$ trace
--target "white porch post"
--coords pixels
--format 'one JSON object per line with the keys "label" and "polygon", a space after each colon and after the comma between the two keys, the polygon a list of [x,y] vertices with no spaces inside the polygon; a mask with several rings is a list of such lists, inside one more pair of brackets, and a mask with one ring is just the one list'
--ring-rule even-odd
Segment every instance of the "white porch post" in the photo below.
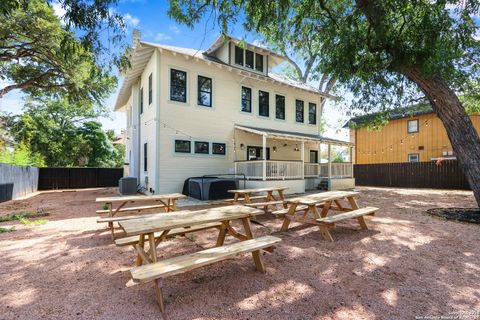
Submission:
{"label": "white porch post", "polygon": [[331,179],[332,167],[331,150],[331,144],[328,144],[328,190],[332,189],[331,188]]}
{"label": "white porch post", "polygon": [[267,156],[266,150],[266,134],[263,134],[262,137],[262,145],[263,153],[262,174],[262,180],[265,181],[266,181],[266,172],[267,164],[266,160]]}
{"label": "white porch post", "polygon": [[305,144],[303,140],[301,142],[301,149],[300,147],[301,155],[301,159],[302,163],[301,170],[301,179],[304,179],[305,167],[305,151],[304,144]]}

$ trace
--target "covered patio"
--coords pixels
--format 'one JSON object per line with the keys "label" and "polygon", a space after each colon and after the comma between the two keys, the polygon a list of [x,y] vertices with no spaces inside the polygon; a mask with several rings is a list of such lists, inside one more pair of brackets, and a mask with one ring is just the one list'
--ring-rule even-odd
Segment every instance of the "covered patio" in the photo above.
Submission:
{"label": "covered patio", "polygon": [[[353,165],[351,158],[353,143],[324,137],[319,135],[301,133],[251,127],[247,126],[235,125],[235,174],[244,174],[247,180],[254,181],[277,181],[300,180],[304,181],[304,190],[316,189],[320,184],[325,189],[332,190],[354,188]],[[349,162],[333,162],[332,146],[339,146],[349,148]],[[327,159],[321,159],[321,150],[323,145],[327,146]]]}

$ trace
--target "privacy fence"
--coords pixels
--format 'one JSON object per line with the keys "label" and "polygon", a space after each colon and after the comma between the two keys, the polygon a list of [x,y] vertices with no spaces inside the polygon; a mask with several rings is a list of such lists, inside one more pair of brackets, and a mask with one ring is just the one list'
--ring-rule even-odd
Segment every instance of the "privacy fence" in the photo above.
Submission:
{"label": "privacy fence", "polygon": [[16,166],[8,164],[0,163],[0,202],[6,201],[19,198],[33,192],[37,191],[39,171],[39,169],[35,167],[26,167]]}
{"label": "privacy fence", "polygon": [[446,160],[439,163],[432,161],[428,162],[406,163],[368,164],[354,165],[354,172],[355,182],[357,186],[403,187],[410,188],[427,188],[450,189],[457,189],[470,190],[468,183],[456,160]]}
{"label": "privacy fence", "polygon": [[123,168],[40,168],[39,174],[38,185],[38,190],[65,189],[89,188],[98,187],[116,187],[120,178],[123,177]]}

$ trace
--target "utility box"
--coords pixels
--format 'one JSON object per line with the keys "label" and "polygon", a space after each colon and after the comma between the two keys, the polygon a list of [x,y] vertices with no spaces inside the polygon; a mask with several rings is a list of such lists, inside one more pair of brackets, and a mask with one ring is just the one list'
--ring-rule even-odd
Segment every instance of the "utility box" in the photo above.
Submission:
{"label": "utility box", "polygon": [[135,195],[137,191],[137,178],[135,177],[124,177],[119,180],[119,193],[122,195]]}

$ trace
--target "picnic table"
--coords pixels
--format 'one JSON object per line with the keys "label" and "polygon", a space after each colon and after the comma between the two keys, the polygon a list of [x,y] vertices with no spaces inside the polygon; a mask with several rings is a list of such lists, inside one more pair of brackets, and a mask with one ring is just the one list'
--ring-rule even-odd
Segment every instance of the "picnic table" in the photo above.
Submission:
{"label": "picnic table", "polygon": [[[257,270],[264,273],[265,271],[260,250],[264,249],[271,252],[272,245],[281,241],[278,237],[267,236],[254,238],[249,219],[264,213],[260,210],[244,206],[236,205],[195,211],[191,211],[166,213],[160,216],[127,220],[118,222],[128,237],[137,237],[134,246],[137,253],[137,266],[130,270],[131,277],[134,283],[140,283],[155,281],[155,288],[158,305],[163,313],[165,309],[159,279],[169,276],[189,271],[199,267],[230,258],[241,253],[251,252]],[[220,224],[216,247],[186,255],[158,261],[157,256],[157,247],[171,232],[178,233],[178,229],[188,230],[188,228],[200,228],[209,224]],[[243,223],[244,234],[237,231],[229,224],[234,220],[239,220]],[[227,233],[242,241],[224,246],[224,240]],[[149,243],[149,249],[145,252],[145,242]]]}
{"label": "picnic table", "polygon": [[[320,231],[325,240],[334,241],[328,229],[334,226],[336,222],[351,218],[357,218],[362,229],[368,229],[363,215],[372,215],[379,209],[374,207],[359,208],[358,204],[355,198],[359,193],[351,191],[330,191],[302,196],[288,199],[283,202],[287,205],[287,208],[281,211],[285,212],[284,220],[280,231],[287,231],[290,223],[292,221],[315,225],[319,226]],[[333,211],[341,211],[343,213],[328,217],[326,216]],[[350,206],[345,206],[340,202],[345,199]],[[301,217],[296,216],[297,213],[302,213]],[[322,208],[319,213],[318,208]]]}
{"label": "picnic table", "polygon": [[[228,190],[228,192],[234,194],[234,198],[229,200],[235,204],[241,203],[246,204],[251,203],[251,200],[257,199],[261,199],[267,202],[272,202],[277,200],[273,194],[275,191],[278,195],[279,199],[283,201],[285,199],[284,192],[289,187],[268,187],[264,188],[241,189],[235,190]],[[256,196],[252,195],[259,193],[266,193],[266,195]]]}
{"label": "picnic table", "polygon": [[[171,193],[173,194],[151,195],[136,195],[124,196],[104,197],[96,198],[96,203],[103,203],[108,209],[97,210],[96,213],[101,214],[107,214],[108,217],[99,219],[98,222],[108,222],[108,225],[111,231],[112,237],[114,239],[114,233],[113,222],[117,222],[119,221],[133,218],[132,216],[114,217],[121,212],[135,212],[140,213],[145,210],[158,209],[163,208],[165,212],[177,211],[176,200],[187,197],[185,195],[178,193]],[[140,202],[149,202],[154,204],[131,207],[133,206],[127,207],[126,204],[133,204]]]}

